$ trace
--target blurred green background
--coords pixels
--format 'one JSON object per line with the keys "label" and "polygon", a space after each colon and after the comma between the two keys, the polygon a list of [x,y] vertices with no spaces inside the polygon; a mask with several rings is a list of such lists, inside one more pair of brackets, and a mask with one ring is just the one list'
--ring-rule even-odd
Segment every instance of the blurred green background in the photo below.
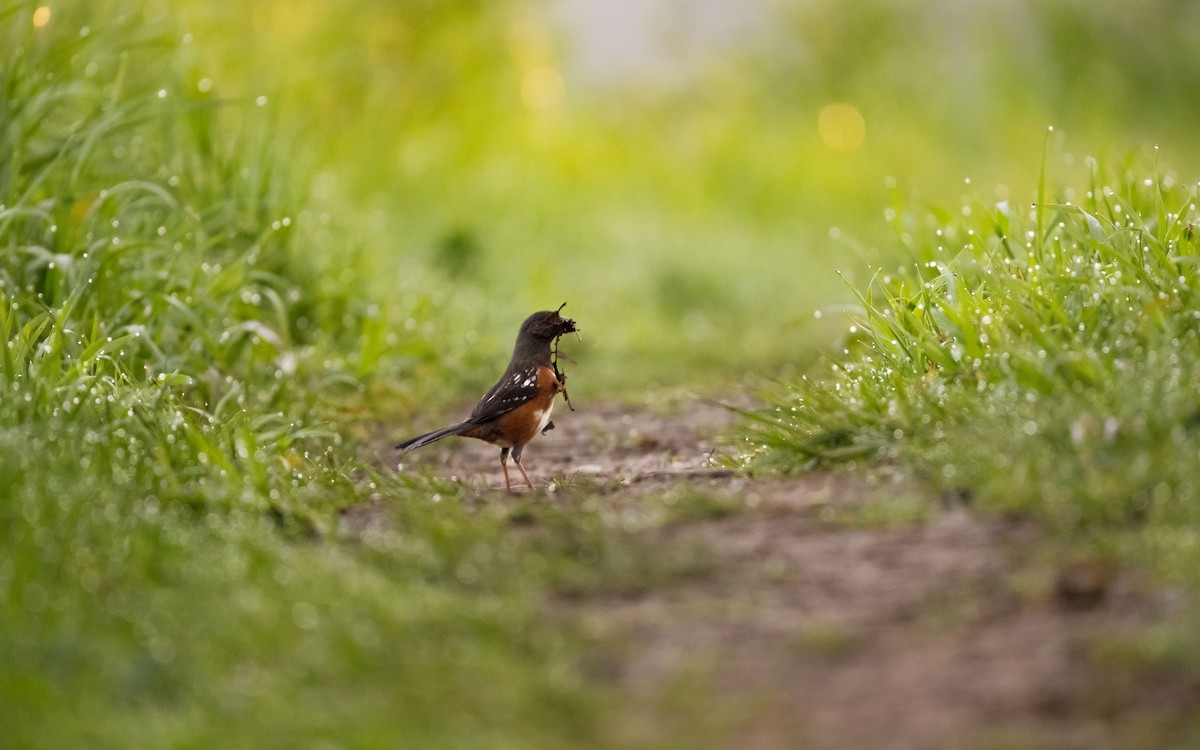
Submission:
{"label": "blurred green background", "polygon": [[561,2],[339,2],[260,2],[247,9],[216,2],[149,6],[146,12],[174,12],[191,34],[192,75],[216,96],[248,99],[263,95],[308,173],[310,210],[329,218],[315,252],[350,253],[373,269],[363,295],[387,305],[415,289],[438,288],[437,314],[463,315],[463,336],[481,340],[489,359],[503,359],[512,328],[527,311],[565,302],[583,327],[584,344],[571,346],[587,368],[575,381],[581,396],[629,395],[648,382],[701,387],[740,378],[742,367],[762,374],[792,371],[829,343],[836,330],[813,325],[812,311],[849,299],[833,269],[859,270],[888,231],[881,212],[896,200],[961,194],[967,178],[984,197],[1028,204],[1049,139],[1051,179],[1069,180],[1088,154],[1120,159],[1157,144],[1184,173],[1193,168],[1200,81],[1200,8],[1189,2],[1152,2],[1132,11],[1120,2],[800,2],[722,3],[711,0],[607,3]]}

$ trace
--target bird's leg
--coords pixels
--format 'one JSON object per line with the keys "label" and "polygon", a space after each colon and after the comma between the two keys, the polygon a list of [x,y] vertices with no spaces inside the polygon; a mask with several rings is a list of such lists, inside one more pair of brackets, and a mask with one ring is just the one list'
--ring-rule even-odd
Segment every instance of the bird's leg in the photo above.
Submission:
{"label": "bird's leg", "polygon": [[521,455],[523,446],[517,446],[512,450],[513,460],[530,489],[534,489],[534,485],[522,465],[521,460]]}
{"label": "bird's leg", "polygon": [[501,451],[500,460],[503,472],[506,487],[506,491],[511,491],[511,486],[507,469],[507,460],[511,449],[505,446]]}

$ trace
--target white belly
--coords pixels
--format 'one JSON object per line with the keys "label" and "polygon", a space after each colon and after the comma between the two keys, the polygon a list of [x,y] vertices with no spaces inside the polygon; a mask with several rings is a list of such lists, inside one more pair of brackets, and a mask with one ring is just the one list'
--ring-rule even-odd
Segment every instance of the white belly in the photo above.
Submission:
{"label": "white belly", "polygon": [[553,402],[546,409],[535,411],[534,416],[539,420],[536,432],[541,433],[546,427],[550,420],[553,408]]}

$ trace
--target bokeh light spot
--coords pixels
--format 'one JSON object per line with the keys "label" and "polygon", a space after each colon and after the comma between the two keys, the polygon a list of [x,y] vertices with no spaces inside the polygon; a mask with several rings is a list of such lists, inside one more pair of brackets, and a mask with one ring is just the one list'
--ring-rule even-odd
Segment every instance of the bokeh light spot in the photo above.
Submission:
{"label": "bokeh light spot", "polygon": [[35,28],[41,28],[45,26],[49,23],[51,15],[51,9],[47,6],[39,6],[34,12],[32,21]]}
{"label": "bokeh light spot", "polygon": [[818,129],[822,142],[830,149],[844,153],[854,152],[863,145],[865,138],[865,121],[859,110],[851,104],[839,102],[826,105],[818,114]]}
{"label": "bokeh light spot", "polygon": [[521,97],[526,106],[532,109],[548,109],[558,104],[563,98],[565,86],[563,78],[560,72],[554,68],[546,66],[536,66],[525,72],[521,80]]}

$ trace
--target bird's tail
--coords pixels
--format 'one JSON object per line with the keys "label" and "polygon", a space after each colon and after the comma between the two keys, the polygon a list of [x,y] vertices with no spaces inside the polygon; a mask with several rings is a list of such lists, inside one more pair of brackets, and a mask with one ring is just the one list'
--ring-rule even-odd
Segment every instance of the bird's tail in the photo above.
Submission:
{"label": "bird's tail", "polygon": [[464,422],[439,429],[410,439],[400,443],[394,447],[398,450],[407,452],[423,447],[446,437],[460,434],[470,426]]}

